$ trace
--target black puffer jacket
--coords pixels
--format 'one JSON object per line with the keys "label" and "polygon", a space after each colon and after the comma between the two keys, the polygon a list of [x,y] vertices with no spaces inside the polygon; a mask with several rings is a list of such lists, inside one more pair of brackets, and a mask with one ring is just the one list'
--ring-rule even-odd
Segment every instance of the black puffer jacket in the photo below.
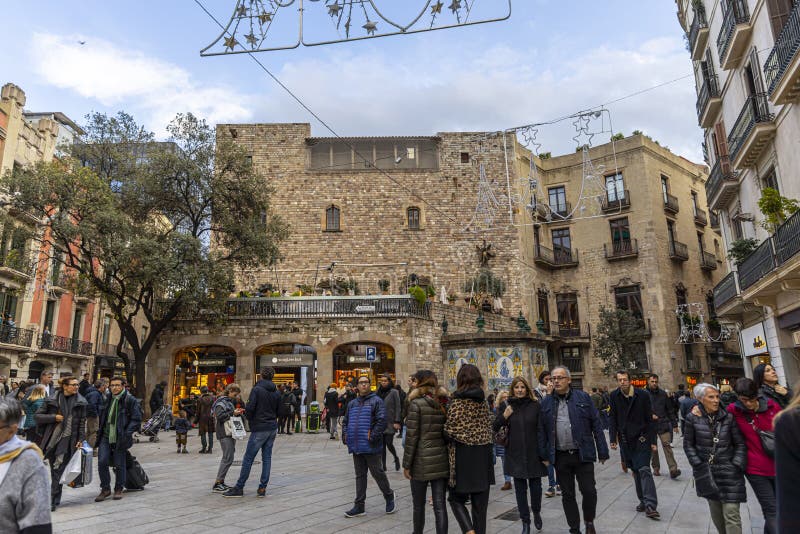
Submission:
{"label": "black puffer jacket", "polygon": [[713,426],[719,425],[719,437],[712,466],[712,473],[720,494],[702,495],[698,492],[698,496],[713,500],[731,503],[746,502],[745,472],[747,455],[746,444],[732,415],[720,408],[712,419],[706,413],[703,407],[699,405],[702,414],[701,418],[689,412],[685,420],[684,449],[688,460],[695,472],[707,463],[713,447]]}
{"label": "black puffer jacket", "polygon": [[509,427],[508,445],[505,449],[505,455],[504,474],[517,478],[529,479],[547,476],[547,469],[541,461],[547,458],[547,452],[540,403],[529,398],[513,398],[508,399],[513,412],[507,421],[503,415],[505,408],[499,409],[493,426],[495,433],[507,423]]}
{"label": "black puffer jacket", "polygon": [[431,387],[424,386],[412,390],[408,397],[408,412],[406,420],[407,432],[403,460],[403,468],[410,470],[412,479],[423,481],[449,478],[449,464],[448,451],[444,436],[444,427],[446,420],[446,412],[438,398],[447,398],[447,391],[441,387],[436,391]]}

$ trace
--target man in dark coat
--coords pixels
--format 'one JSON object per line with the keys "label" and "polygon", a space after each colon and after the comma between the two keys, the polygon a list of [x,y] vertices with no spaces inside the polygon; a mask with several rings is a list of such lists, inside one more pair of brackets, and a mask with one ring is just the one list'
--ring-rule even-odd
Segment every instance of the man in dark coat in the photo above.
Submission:
{"label": "man in dark coat", "polygon": [[656,428],[650,396],[647,391],[635,388],[630,382],[630,377],[627,371],[621,370],[615,373],[619,387],[610,394],[610,418],[609,439],[613,450],[620,446],[628,467],[632,469],[639,505],[635,508],[639,512],[645,512],[648,518],[659,519],[660,515],[657,510],[657,493],[650,466],[652,450],[657,453],[656,436]]}
{"label": "man in dark coat", "polygon": [[[105,408],[105,396],[108,386],[108,379],[104,378],[99,378],[95,384],[86,389],[85,398],[88,404],[87,409],[86,427],[87,441],[93,446],[98,442],[97,438],[98,434],[100,417]],[[92,454],[96,457],[99,451],[95,448]]]}
{"label": "man in dark coat", "polygon": [[156,385],[150,397],[149,404],[151,416],[155,415],[161,408],[164,404],[164,391],[167,385],[167,381],[162,381]]}
{"label": "man in dark coat", "polygon": [[212,454],[214,425],[213,418],[213,405],[216,399],[210,392],[207,386],[201,386],[201,395],[197,401],[197,412],[199,432],[201,439],[201,454]]}
{"label": "man in dark coat", "polygon": [[291,392],[295,399],[294,406],[294,410],[291,417],[291,424],[294,430],[297,431],[296,421],[302,421],[302,411],[301,407],[305,404],[304,399],[304,392],[302,388],[300,388],[297,382],[293,382]]}
{"label": "man in dark coat", "polygon": [[83,378],[79,384],[79,392],[82,396],[86,397],[87,390],[92,384],[90,381],[90,373],[84,373]]}
{"label": "man in dark coat", "polygon": [[337,439],[337,427],[339,415],[339,397],[336,385],[332,383],[324,396],[324,403],[326,411],[326,421],[331,440]]}
{"label": "man in dark coat", "polygon": [[141,409],[138,400],[125,390],[126,381],[119,377],[113,377],[109,383],[111,397],[105,409],[100,415],[99,434],[98,471],[100,480],[101,492],[94,500],[100,502],[111,496],[110,475],[109,467],[115,467],[115,482],[113,500],[121,499],[125,485],[127,472],[127,452],[133,443],[133,434],[140,429],[142,417]]}
{"label": "man in dark coat", "polygon": [[594,523],[596,513],[597,495],[594,474],[594,462],[598,460],[603,464],[609,457],[608,448],[598,413],[588,394],[578,389],[571,389],[570,385],[571,379],[569,369],[559,365],[551,371],[551,379],[554,385],[554,392],[542,400],[541,412],[546,441],[545,446],[549,462],[555,465],[558,481],[562,491],[562,503],[571,534],[580,533],[580,512],[577,505],[575,487],[576,479],[582,495],[582,506],[586,534],[596,534]]}
{"label": "man in dark coat", "polygon": [[[674,434],[678,432],[678,422],[673,400],[664,390],[659,387],[659,376],[653,372],[648,379],[648,391],[650,395],[658,439],[661,443],[668,466],[671,479],[677,478],[681,473],[677,466],[671,446]],[[657,450],[652,452],[652,458],[653,476],[660,476],[660,460]]]}
{"label": "man in dark coat", "polygon": [[387,450],[391,453],[394,459],[395,470],[399,472],[400,466],[399,458],[393,443],[394,434],[401,428],[402,416],[402,406],[399,394],[395,388],[390,376],[386,374],[379,378],[379,387],[376,394],[384,401],[386,416],[386,427],[383,433],[384,441],[384,447],[382,455],[382,462],[384,471],[387,469],[386,464]]}
{"label": "man in dark coat", "polygon": [[800,485],[798,481],[800,477],[800,411],[795,404],[790,406],[775,418],[775,461],[780,467],[776,472],[777,520],[779,532],[800,532]]}

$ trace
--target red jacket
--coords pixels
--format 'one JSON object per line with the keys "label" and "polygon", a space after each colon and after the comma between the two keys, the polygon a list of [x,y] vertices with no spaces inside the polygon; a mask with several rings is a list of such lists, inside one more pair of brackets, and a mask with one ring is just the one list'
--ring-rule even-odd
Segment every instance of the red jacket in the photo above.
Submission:
{"label": "red jacket", "polygon": [[747,448],[747,461],[746,474],[775,477],[775,461],[766,454],[763,449],[760,438],[748,420],[752,420],[754,425],[762,431],[774,431],[773,420],[781,408],[775,401],[759,396],[759,408],[754,412],[747,410],[739,401],[729,404],[727,409],[733,416],[745,440]]}

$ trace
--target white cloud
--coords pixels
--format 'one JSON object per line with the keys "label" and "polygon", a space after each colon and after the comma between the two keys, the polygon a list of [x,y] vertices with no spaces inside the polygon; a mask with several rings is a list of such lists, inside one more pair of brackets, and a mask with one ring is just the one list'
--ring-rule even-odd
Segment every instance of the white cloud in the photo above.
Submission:
{"label": "white cloud", "polygon": [[212,122],[245,121],[251,118],[251,101],[249,96],[238,94],[229,87],[221,85],[208,86],[197,83],[189,72],[179,66],[146,55],[138,51],[123,49],[105,40],[92,37],[82,46],[79,41],[85,39],[79,36],[36,33],[33,38],[32,56],[34,68],[46,82],[60,88],[72,90],[84,97],[96,100],[105,107],[119,106],[131,111],[141,110],[145,116],[144,122],[153,130],[159,131],[179,112],[189,111]]}

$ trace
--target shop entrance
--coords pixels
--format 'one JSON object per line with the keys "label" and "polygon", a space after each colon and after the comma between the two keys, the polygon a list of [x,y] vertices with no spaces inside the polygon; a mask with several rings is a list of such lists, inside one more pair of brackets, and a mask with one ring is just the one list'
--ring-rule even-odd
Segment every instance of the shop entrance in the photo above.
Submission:
{"label": "shop entrance", "polygon": [[[333,353],[334,382],[341,388],[348,383],[354,384],[359,376],[370,376],[373,390],[377,388],[377,377],[385,373],[391,376],[396,383],[395,366],[395,351],[389,344],[366,342],[350,343],[338,346]],[[376,361],[370,365],[366,358],[367,347],[376,347]]]}
{"label": "shop entrance", "polygon": [[181,400],[190,399],[192,395],[199,396],[201,386],[207,386],[211,392],[217,395],[222,392],[227,384],[234,382],[236,369],[236,353],[231,347],[212,345],[187,347],[178,351],[175,357],[172,403],[173,411],[177,411]]}
{"label": "shop entrance", "polygon": [[255,373],[259,375],[261,367],[272,367],[275,371],[273,382],[277,385],[290,385],[295,381],[306,394],[304,405],[316,399],[316,351],[312,346],[301,344],[283,343],[259,347],[254,353]]}

